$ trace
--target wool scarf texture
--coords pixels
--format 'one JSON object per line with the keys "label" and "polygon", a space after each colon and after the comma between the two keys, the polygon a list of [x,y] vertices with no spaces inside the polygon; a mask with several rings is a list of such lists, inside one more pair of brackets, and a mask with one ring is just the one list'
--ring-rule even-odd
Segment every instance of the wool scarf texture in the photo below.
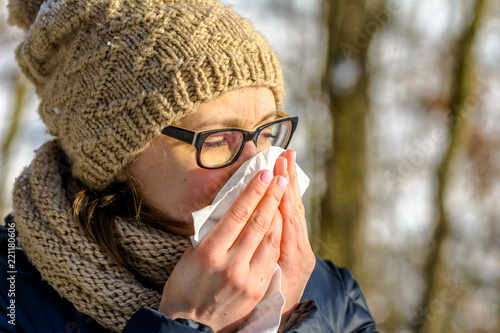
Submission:
{"label": "wool scarf texture", "polygon": [[25,169],[16,181],[13,195],[14,199],[14,217],[17,225],[19,242],[30,261],[38,270],[43,278],[63,297],[73,303],[77,310],[90,316],[103,326],[113,331],[121,332],[132,315],[141,308],[146,307],[157,309],[161,299],[161,293],[145,286],[144,280],[158,286],[164,285],[177,262],[190,244],[189,239],[122,218],[116,218],[115,228],[118,241],[125,253],[124,257],[137,273],[138,277],[117,263],[108,255],[101,250],[97,243],[87,236],[74,220],[71,213],[71,206],[67,198],[60,173],[60,155],[57,141],[53,140],[46,143],[39,148],[30,166]]}

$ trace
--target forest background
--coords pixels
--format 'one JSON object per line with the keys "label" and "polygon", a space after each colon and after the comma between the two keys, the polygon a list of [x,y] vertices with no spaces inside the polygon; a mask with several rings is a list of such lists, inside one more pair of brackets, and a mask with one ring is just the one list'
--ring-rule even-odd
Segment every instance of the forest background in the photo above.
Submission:
{"label": "forest background", "polygon": [[[311,179],[311,185],[304,196],[312,243],[316,253],[350,269],[360,284],[381,332],[499,332],[500,318],[500,103],[500,1],[489,0],[225,0],[264,34],[280,57],[284,66],[287,91],[285,110],[300,117],[299,129],[291,145],[298,153],[298,162]],[[5,216],[11,209],[11,190],[14,179],[33,157],[33,151],[49,138],[36,112],[37,102],[33,88],[18,71],[12,52],[23,36],[19,30],[7,25],[6,0],[0,0],[0,215]]]}

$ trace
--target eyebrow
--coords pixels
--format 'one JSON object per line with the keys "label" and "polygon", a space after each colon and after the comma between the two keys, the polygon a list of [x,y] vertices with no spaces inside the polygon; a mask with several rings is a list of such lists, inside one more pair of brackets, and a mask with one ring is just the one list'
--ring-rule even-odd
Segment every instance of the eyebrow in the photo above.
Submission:
{"label": "eyebrow", "polygon": [[[222,127],[233,128],[238,128],[242,127],[242,123],[241,119],[236,118],[230,119],[226,119],[221,122],[220,120],[214,119],[213,118],[205,121],[201,123],[196,126],[198,131],[202,129],[205,129],[217,126],[218,125],[222,125]],[[277,110],[273,110],[262,117],[259,122],[257,122],[255,126],[256,126],[261,123],[270,118],[276,117],[277,113]]]}

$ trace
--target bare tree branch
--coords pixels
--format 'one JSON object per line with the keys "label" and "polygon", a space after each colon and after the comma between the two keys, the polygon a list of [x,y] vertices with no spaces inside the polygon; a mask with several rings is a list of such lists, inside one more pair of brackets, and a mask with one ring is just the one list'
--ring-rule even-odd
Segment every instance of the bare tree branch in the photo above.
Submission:
{"label": "bare tree branch", "polygon": [[[482,16],[485,0],[476,0],[474,14],[471,20],[465,27],[456,47],[455,67],[453,73],[451,92],[449,103],[450,114],[448,126],[449,142],[445,153],[437,170],[436,177],[437,181],[436,206],[438,217],[432,240],[433,246],[429,254],[424,274],[427,284],[417,318],[413,318],[411,324],[414,332],[436,333],[443,332],[447,324],[446,320],[445,311],[436,312],[432,307],[434,301],[439,301],[441,292],[446,289],[446,267],[443,261],[444,245],[450,227],[450,223],[445,205],[446,192],[451,175],[451,168],[454,155],[461,143],[462,136],[467,124],[467,119],[463,115],[466,99],[471,95],[473,78],[473,45],[475,36]],[[445,306],[450,306],[452,302],[448,302]]]}

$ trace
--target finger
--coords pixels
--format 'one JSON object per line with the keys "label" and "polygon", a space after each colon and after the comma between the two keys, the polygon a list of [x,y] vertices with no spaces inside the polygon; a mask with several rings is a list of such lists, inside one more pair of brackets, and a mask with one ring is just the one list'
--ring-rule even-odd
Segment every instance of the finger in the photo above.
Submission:
{"label": "finger", "polygon": [[[293,215],[293,197],[291,193],[292,189],[290,184],[287,188],[280,204],[280,211],[284,213],[283,222],[285,224],[282,229],[282,243],[289,244],[296,244],[297,231],[295,230],[296,226],[294,225],[292,217]],[[289,174],[288,170],[290,166],[288,162],[290,160],[288,155],[290,155],[289,151],[284,151],[276,161],[275,165],[274,170],[275,175],[279,174],[285,177],[289,178]]]}
{"label": "finger", "polygon": [[296,153],[292,150],[288,150],[283,155],[287,160],[288,169],[287,172],[289,176],[290,184],[285,193],[280,208],[280,210],[283,216],[284,224],[283,231],[286,242],[291,245],[299,239],[303,241],[308,238],[307,224],[305,218],[305,212],[300,193],[300,189],[297,176],[297,169],[295,161],[296,157]]}
{"label": "finger", "polygon": [[278,212],[280,203],[283,195],[288,184],[288,180],[282,176],[276,176],[273,179],[264,196],[254,211],[251,217],[239,236],[234,245],[229,251],[233,251],[233,254],[247,258],[249,262],[262,241],[268,233],[271,227],[275,214]]}
{"label": "finger", "polygon": [[300,186],[299,185],[297,168],[296,161],[296,152],[292,150],[288,150],[286,156],[288,160],[288,171],[290,182],[290,193],[292,194],[292,198],[294,209],[294,214],[298,217],[300,217],[301,223],[306,235],[307,235],[307,226],[305,218],[305,211],[301,196]]}
{"label": "finger", "polygon": [[297,239],[303,232],[296,221],[294,214],[293,202],[292,198],[291,189],[288,187],[283,196],[279,209],[280,213],[281,213],[283,226],[282,227],[282,234],[281,249],[282,253],[289,253],[294,250],[297,246]]}
{"label": "finger", "polygon": [[284,156],[287,160],[288,170],[287,170],[289,175],[291,188],[293,191],[295,198],[296,199],[300,199],[301,195],[300,194],[300,186],[299,186],[296,162],[296,152],[292,150],[287,150]]}
{"label": "finger", "polygon": [[285,155],[284,156],[285,151],[284,153],[278,157],[275,163],[274,170],[274,175],[281,175],[287,178],[288,178],[288,170],[287,172],[288,166],[288,161]]}
{"label": "finger", "polygon": [[280,256],[280,252],[282,233],[282,218],[280,212],[276,211],[270,228],[256,250],[250,262],[251,267],[263,270],[271,273],[270,278],[275,269]]}
{"label": "finger", "polygon": [[231,248],[245,226],[252,215],[255,209],[265,194],[273,178],[271,173],[267,170],[263,170],[254,177],[243,190],[213,229],[204,239],[199,245],[208,246],[211,248],[217,248],[222,251],[226,251]]}

